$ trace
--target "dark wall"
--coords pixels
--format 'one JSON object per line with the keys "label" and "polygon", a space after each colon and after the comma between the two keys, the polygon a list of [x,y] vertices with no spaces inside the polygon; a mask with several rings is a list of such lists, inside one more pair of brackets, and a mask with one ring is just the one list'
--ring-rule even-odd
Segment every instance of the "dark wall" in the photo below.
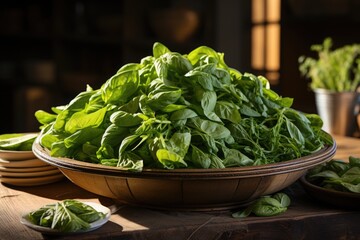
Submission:
{"label": "dark wall", "polygon": [[[172,50],[185,53],[200,45],[207,45],[225,54],[225,60],[229,65],[243,72],[255,72],[251,67],[251,0],[201,0],[193,1],[165,0],[149,1],[141,0],[77,1],[46,0],[28,1],[22,0],[3,4],[0,10],[0,99],[2,111],[0,122],[0,133],[24,131],[37,131],[38,125],[33,114],[38,109],[49,110],[51,106],[65,104],[84,88],[89,81],[93,87],[98,87],[110,77],[124,64],[130,62],[137,62],[143,57],[151,54],[152,43],[160,40]],[[325,37],[332,36],[335,47],[360,41],[360,0],[282,0],[280,85],[272,87],[283,96],[294,98],[294,108],[308,112],[315,112],[314,95],[308,87],[309,80],[301,77],[298,68],[298,58],[302,55],[315,55],[309,50],[312,44],[321,43]],[[199,24],[194,34],[184,42],[175,42],[163,35],[159,35],[156,26],[165,22],[155,22],[152,13],[162,8],[186,6],[198,12]],[[31,63],[39,63],[38,59],[55,67],[52,79],[37,79],[31,76],[25,67]]]}

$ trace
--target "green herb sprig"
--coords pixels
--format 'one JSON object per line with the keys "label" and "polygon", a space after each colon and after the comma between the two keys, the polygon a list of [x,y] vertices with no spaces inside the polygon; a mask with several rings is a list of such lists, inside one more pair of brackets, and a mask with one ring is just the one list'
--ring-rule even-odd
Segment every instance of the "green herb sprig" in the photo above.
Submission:
{"label": "green herb sprig", "polygon": [[326,38],[322,44],[316,44],[311,46],[311,50],[317,52],[318,56],[317,58],[303,56],[299,57],[299,69],[302,75],[306,76],[307,78],[311,79],[310,85],[311,89],[325,89],[337,92],[350,92],[356,91],[360,83],[360,44],[346,45],[336,49],[332,49],[332,38]]}

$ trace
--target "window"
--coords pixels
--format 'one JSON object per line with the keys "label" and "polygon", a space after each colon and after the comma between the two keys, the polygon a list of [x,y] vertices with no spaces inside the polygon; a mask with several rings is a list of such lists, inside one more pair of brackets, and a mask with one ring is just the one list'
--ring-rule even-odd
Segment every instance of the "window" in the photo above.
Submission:
{"label": "window", "polygon": [[266,77],[272,85],[277,85],[279,81],[280,76],[279,72],[280,68],[280,30],[281,0],[252,0],[252,15],[251,22],[252,20],[251,39],[251,65],[255,72]]}

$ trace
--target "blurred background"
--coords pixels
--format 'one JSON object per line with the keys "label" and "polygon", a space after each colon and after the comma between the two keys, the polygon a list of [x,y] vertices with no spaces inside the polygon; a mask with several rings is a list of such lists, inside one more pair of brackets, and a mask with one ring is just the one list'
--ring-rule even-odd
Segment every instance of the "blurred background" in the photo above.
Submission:
{"label": "blurred background", "polygon": [[2,1],[0,11],[0,94],[1,108],[0,133],[38,131],[39,125],[34,116],[34,112],[39,109],[50,111],[51,106],[65,105],[79,93],[86,89],[86,83],[97,89],[124,64],[131,62],[139,62],[141,58],[152,54],[152,44],[158,40],[174,51],[184,54],[201,45],[205,45],[225,54],[225,60],[228,65],[239,70],[265,76],[270,80],[272,88],[281,95],[295,99],[293,107],[299,110],[311,113],[316,113],[313,94],[308,87],[309,81],[301,77],[298,68],[298,59],[300,55],[316,56],[310,49],[310,45],[322,43],[324,37],[333,37],[334,48],[347,44],[360,43],[360,0],[191,0],[107,0],[103,1],[89,0],[18,0],[16,1]]}

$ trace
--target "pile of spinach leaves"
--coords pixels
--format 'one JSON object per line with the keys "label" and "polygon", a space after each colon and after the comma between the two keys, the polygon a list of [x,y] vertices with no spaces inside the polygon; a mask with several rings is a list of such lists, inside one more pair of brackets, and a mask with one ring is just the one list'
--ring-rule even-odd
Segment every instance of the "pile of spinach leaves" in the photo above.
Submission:
{"label": "pile of spinach leaves", "polygon": [[44,227],[48,227],[52,229],[56,229],[62,232],[75,232],[81,230],[85,230],[90,228],[90,224],[100,219],[105,218],[105,214],[97,211],[91,206],[76,200],[69,199],[53,204],[49,204],[42,207],[37,210],[30,212],[27,216],[30,221],[35,224]]}
{"label": "pile of spinach leaves", "polygon": [[316,185],[329,189],[345,192],[360,193],[360,159],[349,155],[349,161],[347,162],[340,160],[335,159],[317,166],[309,170],[306,176],[307,180]]}
{"label": "pile of spinach leaves", "polygon": [[21,151],[31,151],[33,143],[38,135],[37,133],[7,133],[5,134],[1,134],[0,137],[0,150]]}
{"label": "pile of spinach leaves", "polygon": [[93,89],[89,86],[66,105],[52,108],[53,114],[40,110],[34,114],[42,126],[41,143],[55,157],[66,157],[84,161],[118,167],[139,172],[144,168],[219,168],[258,165],[289,160],[313,153],[332,141],[328,135],[321,131],[322,121],[318,115],[302,113],[291,108],[294,99],[282,97],[270,89],[269,82],[263,77],[247,73],[243,74],[236,70],[227,66],[224,60],[224,54],[203,45],[184,55],[171,51],[159,42],[153,45],[153,56],[144,57],[139,63],[130,63],[123,66],[98,89]]}

